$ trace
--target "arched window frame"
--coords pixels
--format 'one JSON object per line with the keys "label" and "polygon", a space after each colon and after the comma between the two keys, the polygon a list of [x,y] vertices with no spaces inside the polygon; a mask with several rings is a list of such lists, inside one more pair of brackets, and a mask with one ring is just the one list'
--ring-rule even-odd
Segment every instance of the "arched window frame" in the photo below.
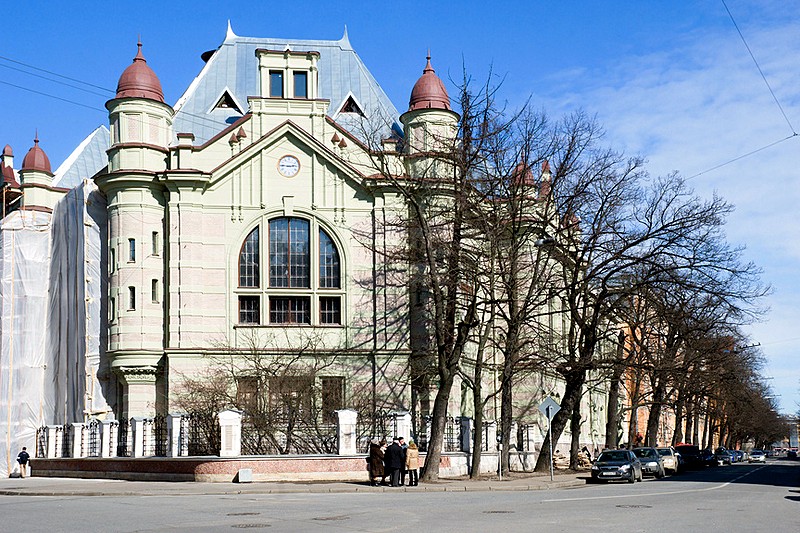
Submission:
{"label": "arched window frame", "polygon": [[[341,243],[329,226],[320,222],[317,218],[298,213],[288,216],[281,213],[273,213],[264,215],[245,235],[238,249],[236,268],[236,282],[237,316],[235,320],[239,326],[302,326],[339,327],[344,324],[346,304],[344,274],[344,260]],[[292,220],[299,226],[306,224],[307,265],[293,265],[290,258],[287,267],[294,270],[276,282],[272,268],[273,255],[272,242],[276,237],[273,233],[271,223],[279,224],[279,221],[286,221],[290,235],[288,246],[303,232],[291,234]],[[249,241],[255,232],[257,243],[258,271],[255,276],[259,283],[255,286],[244,285],[242,277],[242,259]],[[307,283],[303,277],[304,269]]]}

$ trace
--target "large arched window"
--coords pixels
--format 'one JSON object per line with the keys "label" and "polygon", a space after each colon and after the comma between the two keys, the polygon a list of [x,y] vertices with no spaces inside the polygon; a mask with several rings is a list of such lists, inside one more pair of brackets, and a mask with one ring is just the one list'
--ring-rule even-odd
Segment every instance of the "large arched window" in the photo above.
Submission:
{"label": "large arched window", "polygon": [[[297,325],[340,325],[342,321],[342,290],[340,254],[332,238],[313,220],[296,217],[277,217],[266,221],[268,228],[268,243],[263,243],[269,263],[262,266],[267,269],[268,286],[260,287],[261,273],[259,227],[254,228],[242,244],[239,256],[239,284],[238,299],[240,324]],[[261,301],[269,311],[264,316],[261,312]]]}

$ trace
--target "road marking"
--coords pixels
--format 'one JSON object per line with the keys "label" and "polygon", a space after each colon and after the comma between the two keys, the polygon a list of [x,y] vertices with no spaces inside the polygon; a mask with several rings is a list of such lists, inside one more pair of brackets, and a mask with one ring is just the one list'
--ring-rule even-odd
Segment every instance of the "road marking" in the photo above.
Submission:
{"label": "road marking", "polygon": [[671,491],[646,493],[640,493],[620,495],[598,496],[590,497],[570,498],[542,500],[542,503],[595,500],[612,499],[621,499],[634,497],[639,498],[647,496],[656,496],[678,494],[683,494],[697,492],[703,492],[721,489],[765,467],[764,465],[743,474],[727,482],[711,487],[699,489],[691,489]]}

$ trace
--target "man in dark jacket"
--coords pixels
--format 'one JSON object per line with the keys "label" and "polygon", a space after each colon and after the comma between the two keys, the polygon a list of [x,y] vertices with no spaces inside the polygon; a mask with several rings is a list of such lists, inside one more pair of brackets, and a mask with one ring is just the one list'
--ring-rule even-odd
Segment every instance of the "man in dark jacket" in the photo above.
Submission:
{"label": "man in dark jacket", "polygon": [[400,471],[405,468],[403,450],[399,443],[400,437],[397,437],[389,447],[385,450],[384,457],[385,474],[390,475],[391,485],[393,487],[398,487],[400,479]]}
{"label": "man in dark jacket", "polygon": [[27,451],[26,447],[23,447],[21,452],[18,455],[17,461],[20,466],[20,477],[22,478],[26,477],[27,473],[27,467],[30,457]]}

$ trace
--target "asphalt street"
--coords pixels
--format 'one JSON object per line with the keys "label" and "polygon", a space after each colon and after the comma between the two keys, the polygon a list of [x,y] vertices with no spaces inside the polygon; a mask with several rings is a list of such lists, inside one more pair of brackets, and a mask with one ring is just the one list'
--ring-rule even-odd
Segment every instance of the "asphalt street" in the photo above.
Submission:
{"label": "asphalt street", "polygon": [[100,496],[39,496],[17,495],[0,496],[0,531],[168,532],[251,530],[288,531],[412,532],[427,531],[514,531],[713,532],[800,532],[800,462],[774,460],[765,465],[738,464],[633,484],[623,483],[595,484],[545,490],[436,492],[375,492],[251,494],[122,495]]}

